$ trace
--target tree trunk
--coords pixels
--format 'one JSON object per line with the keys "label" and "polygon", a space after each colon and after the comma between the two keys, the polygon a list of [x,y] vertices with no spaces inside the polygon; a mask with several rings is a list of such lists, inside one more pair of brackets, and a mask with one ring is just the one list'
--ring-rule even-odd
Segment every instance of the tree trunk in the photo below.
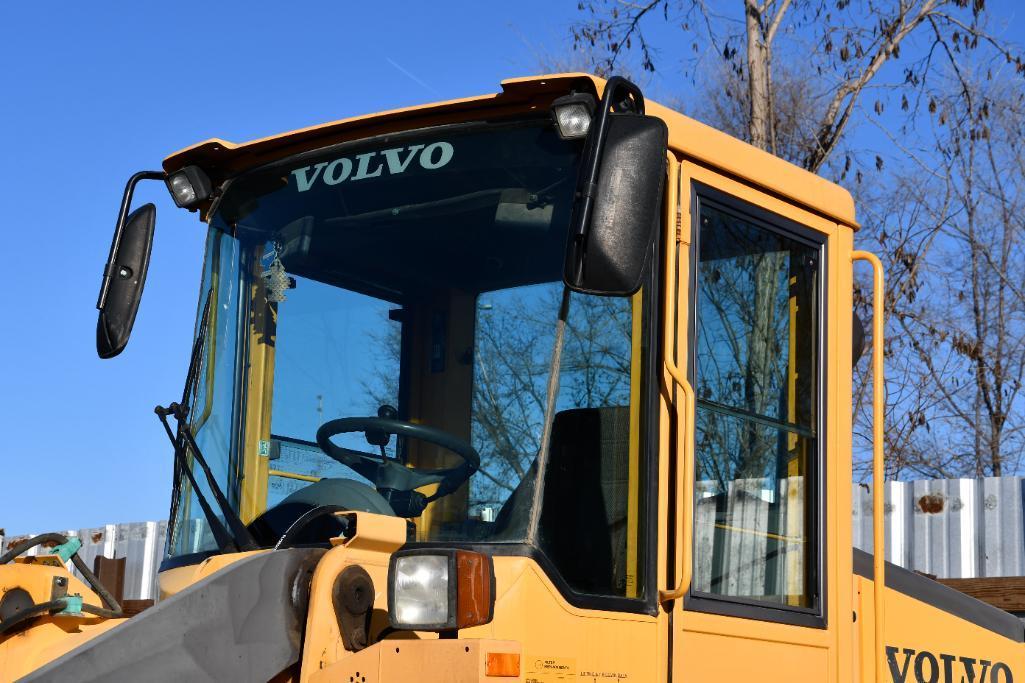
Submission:
{"label": "tree trunk", "polygon": [[769,45],[764,41],[760,19],[761,15],[753,0],[745,0],[745,10],[747,41],[747,53],[749,104],[749,138],[753,146],[772,152],[771,98],[769,79]]}

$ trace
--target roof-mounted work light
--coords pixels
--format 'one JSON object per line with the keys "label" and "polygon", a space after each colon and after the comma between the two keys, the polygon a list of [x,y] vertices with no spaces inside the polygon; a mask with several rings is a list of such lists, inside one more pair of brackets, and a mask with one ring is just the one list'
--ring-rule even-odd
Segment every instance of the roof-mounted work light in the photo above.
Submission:
{"label": "roof-mounted work light", "polygon": [[176,205],[180,208],[192,209],[205,200],[209,198],[212,192],[212,185],[208,175],[200,168],[194,165],[185,167],[169,175],[165,181]]}
{"label": "roof-mounted work light", "polygon": [[552,114],[559,137],[565,140],[585,138],[589,130],[596,105],[595,98],[589,94],[581,93],[572,93],[555,100],[552,105]]}

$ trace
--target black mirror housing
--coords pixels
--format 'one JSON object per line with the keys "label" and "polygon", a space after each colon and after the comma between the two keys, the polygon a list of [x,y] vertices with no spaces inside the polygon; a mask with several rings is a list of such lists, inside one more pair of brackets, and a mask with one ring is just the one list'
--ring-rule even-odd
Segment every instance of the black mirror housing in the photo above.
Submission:
{"label": "black mirror housing", "polygon": [[853,310],[852,329],[852,365],[856,365],[862,356],[866,348],[866,333],[864,324],[857,312]]}
{"label": "black mirror housing", "polygon": [[639,290],[660,220],[660,210],[665,176],[668,129],[663,121],[654,117],[626,114],[613,114],[610,121],[590,218],[582,239],[568,252],[566,284],[574,291],[611,296],[628,296]]}
{"label": "black mirror housing", "polygon": [[117,252],[109,268],[110,279],[103,304],[99,311],[96,344],[99,357],[105,359],[115,357],[123,351],[130,337],[141,299],[149,264],[155,227],[156,209],[154,204],[148,203],[133,211],[126,219]]}
{"label": "black mirror housing", "polygon": [[662,119],[643,115],[643,99],[638,89],[624,79],[614,78],[607,84],[596,122],[592,123],[578,185],[578,195],[568,244],[564,275],[565,285],[576,292],[608,296],[630,296],[640,288],[658,231],[667,162],[668,128]]}

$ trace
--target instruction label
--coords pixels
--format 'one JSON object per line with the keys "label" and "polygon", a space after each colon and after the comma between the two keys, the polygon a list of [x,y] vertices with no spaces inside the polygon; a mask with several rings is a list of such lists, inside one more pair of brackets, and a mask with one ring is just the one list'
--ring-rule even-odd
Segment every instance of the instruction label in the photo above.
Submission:
{"label": "instruction label", "polygon": [[526,662],[525,683],[559,683],[577,680],[577,672],[575,659],[562,657],[548,657],[532,655],[527,655]]}

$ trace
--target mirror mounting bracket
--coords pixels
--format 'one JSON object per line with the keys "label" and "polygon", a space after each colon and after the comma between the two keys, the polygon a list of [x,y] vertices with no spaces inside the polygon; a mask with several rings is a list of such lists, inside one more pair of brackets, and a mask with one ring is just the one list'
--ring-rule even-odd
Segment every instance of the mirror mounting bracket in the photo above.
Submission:
{"label": "mirror mounting bracket", "polygon": [[665,175],[668,128],[660,118],[646,115],[643,95],[637,86],[621,77],[612,77],[606,84],[596,116],[591,124],[583,150],[567,244],[563,276],[564,283],[571,291],[602,296],[630,296],[641,286],[642,272],[649,262],[656,236]]}
{"label": "mirror mounting bracket", "polygon": [[127,182],[123,196],[107,261],[104,267],[102,281],[96,307],[100,312],[104,309],[111,282],[114,275],[116,259],[136,185],[143,180],[165,180],[166,174],[162,171],[141,171],[132,175]]}
{"label": "mirror mounting bracket", "polygon": [[593,127],[593,133],[588,138],[580,180],[577,190],[579,201],[578,213],[574,217],[574,238],[580,240],[584,237],[592,210],[600,171],[602,151],[608,132],[610,118],[613,108],[626,111],[643,116],[645,107],[643,95],[638,87],[623,77],[613,76],[606,83]]}

